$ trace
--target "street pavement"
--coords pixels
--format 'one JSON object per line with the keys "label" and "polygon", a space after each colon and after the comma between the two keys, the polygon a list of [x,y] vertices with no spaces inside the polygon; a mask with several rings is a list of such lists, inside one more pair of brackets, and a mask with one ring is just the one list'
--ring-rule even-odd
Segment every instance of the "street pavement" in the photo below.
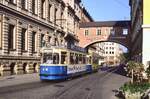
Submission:
{"label": "street pavement", "polygon": [[120,67],[118,68],[112,68],[108,70],[104,69],[99,70],[97,73],[94,73],[75,78],[66,80],[67,81],[53,82],[49,81],[45,82],[41,82],[37,73],[33,74],[17,75],[6,77],[0,78],[0,99],[117,99],[115,96],[114,90],[118,89],[118,88],[130,79],[126,77],[121,75],[121,69]]}

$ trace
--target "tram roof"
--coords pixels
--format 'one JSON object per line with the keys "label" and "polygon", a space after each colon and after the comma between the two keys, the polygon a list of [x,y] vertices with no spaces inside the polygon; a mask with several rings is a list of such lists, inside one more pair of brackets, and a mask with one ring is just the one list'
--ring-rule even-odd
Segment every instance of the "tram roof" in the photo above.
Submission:
{"label": "tram roof", "polygon": [[58,49],[66,51],[64,50],[68,51],[67,50],[80,52],[83,53],[88,53],[85,51],[87,50],[78,46],[73,45],[73,46],[66,48],[68,47],[60,46],[54,46],[48,47],[44,47],[40,50],[43,52],[53,52],[53,51]]}

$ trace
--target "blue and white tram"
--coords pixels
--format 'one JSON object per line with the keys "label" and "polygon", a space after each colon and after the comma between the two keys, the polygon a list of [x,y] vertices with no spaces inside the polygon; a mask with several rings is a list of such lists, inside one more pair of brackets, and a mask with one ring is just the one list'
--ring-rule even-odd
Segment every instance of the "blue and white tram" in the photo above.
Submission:
{"label": "blue and white tram", "polygon": [[42,64],[40,64],[40,79],[43,80],[57,80],[66,79],[70,77],[80,75],[84,73],[87,73],[92,72],[92,65],[88,63],[89,61],[89,57],[87,57],[87,53],[81,51],[77,51],[69,49],[63,48],[54,47],[52,48],[46,48],[42,50],[42,61],[41,59]]}

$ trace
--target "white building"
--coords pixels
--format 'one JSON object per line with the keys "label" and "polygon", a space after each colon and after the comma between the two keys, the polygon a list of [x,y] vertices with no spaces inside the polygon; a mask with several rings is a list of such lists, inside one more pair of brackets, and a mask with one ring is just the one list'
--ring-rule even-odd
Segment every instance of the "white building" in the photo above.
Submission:
{"label": "white building", "polygon": [[104,42],[96,44],[102,47],[99,47],[103,50],[101,52],[103,53],[100,53],[102,57],[103,55],[104,59],[102,62],[106,63],[105,64],[110,66],[111,65],[117,65],[121,62],[120,61],[119,57],[122,52],[123,54],[123,50],[120,48],[119,44],[111,42]]}

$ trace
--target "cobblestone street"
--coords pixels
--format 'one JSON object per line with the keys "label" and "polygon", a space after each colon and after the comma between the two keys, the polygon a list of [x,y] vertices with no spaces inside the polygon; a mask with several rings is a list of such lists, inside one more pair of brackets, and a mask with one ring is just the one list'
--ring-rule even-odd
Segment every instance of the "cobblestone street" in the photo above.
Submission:
{"label": "cobblestone street", "polygon": [[119,87],[129,80],[129,79],[124,76],[117,74],[118,68],[116,68],[111,71],[113,72],[102,71],[100,70],[99,72],[82,76],[83,77],[79,77],[72,79],[70,79],[66,81],[56,82],[41,82],[39,79],[38,74],[32,74],[34,75],[29,74],[21,76],[16,76],[1,78],[0,81],[0,99],[113,99],[117,98],[113,95],[116,94],[112,91],[118,89]]}

